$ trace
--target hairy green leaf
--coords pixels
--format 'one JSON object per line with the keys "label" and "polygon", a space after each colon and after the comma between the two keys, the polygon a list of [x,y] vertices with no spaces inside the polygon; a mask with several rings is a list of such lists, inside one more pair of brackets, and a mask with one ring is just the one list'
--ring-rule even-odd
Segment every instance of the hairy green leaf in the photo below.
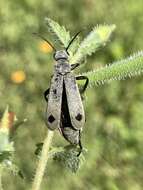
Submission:
{"label": "hairy green leaf", "polygon": [[71,64],[78,63],[88,55],[90,55],[99,49],[100,47],[105,46],[106,42],[108,41],[111,34],[114,30],[115,29],[115,25],[100,25],[98,26],[93,28],[93,29],[81,43],[78,49],[71,59],[70,62]]}
{"label": "hairy green leaf", "polygon": [[80,168],[84,162],[85,160],[85,158],[82,152],[80,155],[81,156],[77,156],[79,152],[75,146],[69,145],[64,148],[64,150],[56,152],[53,156],[53,159],[59,163],[63,168],[65,168],[70,171],[74,173],[76,173]]}
{"label": "hairy green leaf", "polygon": [[66,47],[67,47],[68,44],[70,40],[70,32],[66,30],[64,26],[61,26],[56,22],[49,18],[45,18],[45,20],[48,26],[48,28],[52,35],[53,33],[54,37],[58,38],[58,39],[63,46]]}

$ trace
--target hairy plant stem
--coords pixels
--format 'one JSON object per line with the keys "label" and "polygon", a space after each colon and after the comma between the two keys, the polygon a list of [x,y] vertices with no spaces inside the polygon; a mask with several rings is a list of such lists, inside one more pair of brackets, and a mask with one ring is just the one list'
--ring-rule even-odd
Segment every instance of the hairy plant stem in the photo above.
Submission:
{"label": "hairy plant stem", "polygon": [[43,147],[41,153],[41,155],[39,159],[38,165],[36,171],[36,172],[32,186],[32,190],[40,190],[40,188],[44,174],[46,166],[49,156],[48,151],[49,153],[49,150],[52,140],[54,132],[49,130],[47,134],[47,136],[44,141]]}
{"label": "hairy plant stem", "polygon": [[[86,73],[82,73],[82,75],[84,75],[88,77],[89,79],[89,87],[91,87],[94,85],[103,85],[104,83],[108,83],[115,80],[120,80],[133,77],[139,75],[143,74],[143,51],[141,51],[125,59],[115,62],[114,63],[96,70],[90,71]],[[83,85],[83,81],[78,81],[79,86],[80,85]]]}
{"label": "hairy plant stem", "polygon": [[3,169],[1,165],[0,166],[0,190],[3,190],[2,181],[2,171]]}

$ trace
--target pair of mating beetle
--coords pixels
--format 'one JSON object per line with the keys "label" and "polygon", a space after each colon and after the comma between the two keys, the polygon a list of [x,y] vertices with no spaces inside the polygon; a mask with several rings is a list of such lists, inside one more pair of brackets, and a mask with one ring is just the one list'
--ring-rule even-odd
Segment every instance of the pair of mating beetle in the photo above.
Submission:
{"label": "pair of mating beetle", "polygon": [[[86,76],[77,76],[77,77],[72,73],[72,69],[73,70],[81,64],[77,63],[70,65],[68,60],[69,56],[68,50],[70,46],[74,40],[78,35],[81,32],[78,32],[71,40],[68,45],[64,50],[57,51],[48,40],[40,36],[45,41],[50,44],[55,51],[54,56],[56,63],[54,67],[54,75],[52,76],[50,88],[45,91],[44,96],[47,102],[46,117],[46,122],[47,126],[50,130],[54,130],[58,128],[65,139],[69,142],[74,145],[79,145],[80,149],[78,156],[79,155],[81,154],[82,148],[81,139],[80,141],[81,133],[82,129],[85,123],[85,115],[81,96],[87,88],[89,80]],[[81,90],[79,90],[76,80],[85,80],[85,84]]]}

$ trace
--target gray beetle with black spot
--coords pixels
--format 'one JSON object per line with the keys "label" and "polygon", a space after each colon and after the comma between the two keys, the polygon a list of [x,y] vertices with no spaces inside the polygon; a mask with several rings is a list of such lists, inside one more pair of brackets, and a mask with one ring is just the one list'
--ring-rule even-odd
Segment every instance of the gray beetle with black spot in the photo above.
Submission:
{"label": "gray beetle with black spot", "polygon": [[[69,55],[67,50],[72,43],[73,41],[79,33],[78,32],[70,42],[67,48],[64,50],[55,51],[54,58],[56,62],[54,66],[54,73],[51,80],[50,88],[45,91],[44,95],[47,102],[46,116],[46,121],[47,127],[51,130],[59,129],[64,137],[67,141],[74,145],[79,145],[81,150],[83,148],[82,147],[80,139],[82,129],[85,123],[85,115],[83,106],[81,96],[80,94],[84,93],[85,89],[87,88],[88,82],[88,78],[85,76],[75,76],[72,71],[73,70],[81,64],[77,63],[70,65],[69,62]],[[86,81],[82,89],[80,91],[79,89],[76,80],[84,80]]]}

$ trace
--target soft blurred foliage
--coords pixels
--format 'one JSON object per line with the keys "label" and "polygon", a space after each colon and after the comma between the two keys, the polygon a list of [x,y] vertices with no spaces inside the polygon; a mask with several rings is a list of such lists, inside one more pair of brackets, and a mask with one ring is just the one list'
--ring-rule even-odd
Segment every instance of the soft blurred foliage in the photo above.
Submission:
{"label": "soft blurred foliage", "polygon": [[[23,190],[29,188],[34,175],[37,159],[34,153],[36,143],[43,141],[47,130],[44,121],[44,114],[46,103],[43,97],[43,93],[49,86],[50,78],[52,74],[53,64],[51,49],[45,45],[42,41],[36,38],[31,33],[38,32],[49,39],[49,35],[48,30],[43,21],[45,17],[51,18],[66,26],[73,34],[84,28],[82,35],[86,35],[95,25],[104,23],[111,24],[116,24],[117,28],[111,42],[104,48],[87,60],[87,64],[81,68],[80,72],[95,69],[107,63],[123,58],[136,51],[143,49],[143,0],[119,0],[121,1],[113,0],[108,1],[104,0],[53,0],[45,0],[41,1],[35,0],[25,0],[21,1],[15,0],[0,0],[0,63],[1,67],[0,72],[0,113],[2,114],[8,104],[11,111],[16,113],[18,119],[28,118],[28,122],[20,128],[15,138],[16,162],[23,171],[25,177],[25,181],[11,175],[5,171],[3,178],[3,184],[6,190]],[[143,84],[142,76],[119,82],[114,82],[109,85],[87,90],[85,106],[87,122],[83,132],[82,139],[84,145],[88,150],[84,164],[77,174],[73,174],[61,167],[53,161],[49,161],[47,171],[41,189],[44,190],[48,189],[55,190],[63,189],[68,190],[74,189],[79,190],[141,190],[143,186],[143,127]],[[53,146],[61,146],[67,144],[57,131],[54,138]]]}

